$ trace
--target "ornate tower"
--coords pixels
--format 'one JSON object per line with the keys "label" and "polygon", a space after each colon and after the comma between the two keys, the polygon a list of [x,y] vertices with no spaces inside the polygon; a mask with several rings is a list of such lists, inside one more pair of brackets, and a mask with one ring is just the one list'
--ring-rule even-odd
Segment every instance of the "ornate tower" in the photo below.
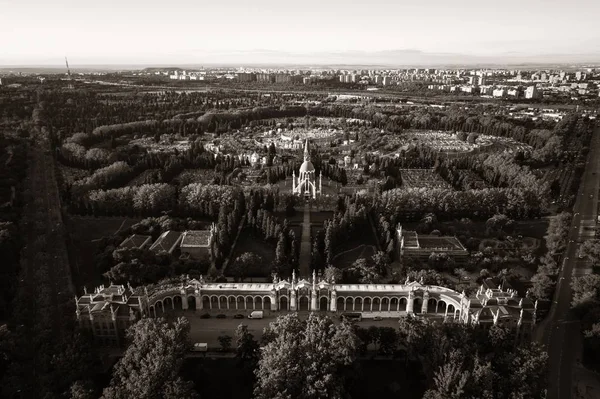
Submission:
{"label": "ornate tower", "polygon": [[[317,194],[320,194],[321,190],[321,182],[317,188],[315,174],[315,168],[310,159],[309,141],[306,138],[304,150],[304,161],[301,166],[299,172],[298,180],[296,181],[295,172],[293,175],[293,193],[304,196],[306,198],[316,198]],[[323,179],[321,175],[319,179]]]}

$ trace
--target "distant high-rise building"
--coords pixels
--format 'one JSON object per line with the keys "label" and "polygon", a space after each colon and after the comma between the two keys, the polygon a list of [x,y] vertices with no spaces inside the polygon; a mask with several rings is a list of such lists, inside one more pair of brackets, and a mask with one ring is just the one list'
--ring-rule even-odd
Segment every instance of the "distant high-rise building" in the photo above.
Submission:
{"label": "distant high-rise building", "polygon": [[525,93],[525,98],[528,99],[532,99],[541,98],[542,94],[541,91],[536,88],[536,86],[530,86],[526,88]]}
{"label": "distant high-rise building", "polygon": [[256,75],[256,78],[257,82],[266,83],[274,83],[275,81],[275,75],[267,73],[260,73]]}
{"label": "distant high-rise building", "polygon": [[291,76],[291,75],[284,73],[279,73],[274,76],[275,83],[288,83],[292,81]]}
{"label": "distant high-rise building", "polygon": [[390,76],[386,76],[384,77],[383,78],[383,84],[384,86],[388,86],[388,85],[392,84],[392,78]]}
{"label": "distant high-rise building", "polygon": [[256,81],[256,74],[252,73],[238,73],[237,75],[237,79],[241,82],[249,82]]}

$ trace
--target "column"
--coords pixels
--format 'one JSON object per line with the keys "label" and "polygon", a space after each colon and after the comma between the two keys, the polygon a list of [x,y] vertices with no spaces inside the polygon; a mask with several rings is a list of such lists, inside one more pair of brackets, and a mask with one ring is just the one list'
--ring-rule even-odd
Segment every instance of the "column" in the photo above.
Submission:
{"label": "column", "polygon": [[290,309],[291,311],[295,311],[297,310],[296,303],[296,291],[293,289],[292,288],[290,295]]}
{"label": "column", "polygon": [[337,297],[336,292],[335,290],[331,292],[330,307],[331,312],[336,312],[337,310]]}
{"label": "column", "polygon": [[[413,313],[414,301],[414,294],[412,290],[408,292],[409,293],[407,302],[406,311],[408,314],[412,314]],[[399,304],[398,305],[399,307]]]}
{"label": "column", "polygon": [[423,300],[421,312],[426,315],[428,308],[429,292],[426,291],[423,296]]}
{"label": "column", "polygon": [[181,291],[182,305],[182,309],[184,310],[188,310],[189,307],[187,294],[185,289],[182,289]]}
{"label": "column", "polygon": [[271,305],[271,311],[277,311],[278,309],[278,297],[276,292],[275,291],[271,291],[270,297]]}
{"label": "column", "polygon": [[201,291],[199,288],[194,291],[194,293],[196,304],[196,312],[203,310],[203,303],[202,298]]}
{"label": "column", "polygon": [[316,290],[311,290],[311,301],[310,310],[313,311],[318,311],[317,297],[317,293]]}

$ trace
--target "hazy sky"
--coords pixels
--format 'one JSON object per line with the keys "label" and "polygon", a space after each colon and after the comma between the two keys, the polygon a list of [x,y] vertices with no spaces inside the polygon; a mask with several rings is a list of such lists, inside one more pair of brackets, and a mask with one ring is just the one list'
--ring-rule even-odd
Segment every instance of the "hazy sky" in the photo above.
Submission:
{"label": "hazy sky", "polygon": [[66,54],[72,64],[99,63],[139,63],[200,62],[206,58],[206,53],[235,51],[268,50],[296,52],[367,51],[401,49],[414,49],[430,52],[447,52],[467,54],[495,54],[509,52],[560,53],[600,52],[600,0],[371,0],[364,2],[341,0],[172,0],[0,0],[0,64],[60,63]]}

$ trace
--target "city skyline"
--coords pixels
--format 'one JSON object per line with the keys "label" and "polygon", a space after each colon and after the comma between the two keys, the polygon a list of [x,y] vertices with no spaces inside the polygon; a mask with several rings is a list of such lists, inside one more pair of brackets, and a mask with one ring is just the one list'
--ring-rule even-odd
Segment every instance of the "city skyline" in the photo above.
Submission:
{"label": "city skyline", "polygon": [[[291,55],[292,62],[307,63],[339,61],[345,63],[361,51],[367,59],[372,54],[395,52],[432,54],[442,58],[450,55],[467,60],[501,62],[503,58],[524,58],[534,56],[559,55],[564,62],[592,62],[600,52],[600,31],[594,17],[600,10],[600,2],[581,0],[570,2],[533,0],[526,2],[507,0],[498,8],[489,2],[467,0],[451,3],[433,0],[424,4],[416,3],[404,4],[375,0],[363,5],[352,5],[336,0],[323,4],[314,0],[307,0],[300,5],[264,0],[247,3],[236,1],[226,3],[200,4],[185,0],[166,7],[163,3],[131,0],[125,4],[111,0],[100,3],[85,3],[63,0],[49,4],[35,0],[15,1],[0,1],[4,13],[0,20],[0,65],[47,65],[60,64],[66,54],[74,65],[99,64],[133,64],[272,63]],[[389,62],[404,63],[402,57]]]}

